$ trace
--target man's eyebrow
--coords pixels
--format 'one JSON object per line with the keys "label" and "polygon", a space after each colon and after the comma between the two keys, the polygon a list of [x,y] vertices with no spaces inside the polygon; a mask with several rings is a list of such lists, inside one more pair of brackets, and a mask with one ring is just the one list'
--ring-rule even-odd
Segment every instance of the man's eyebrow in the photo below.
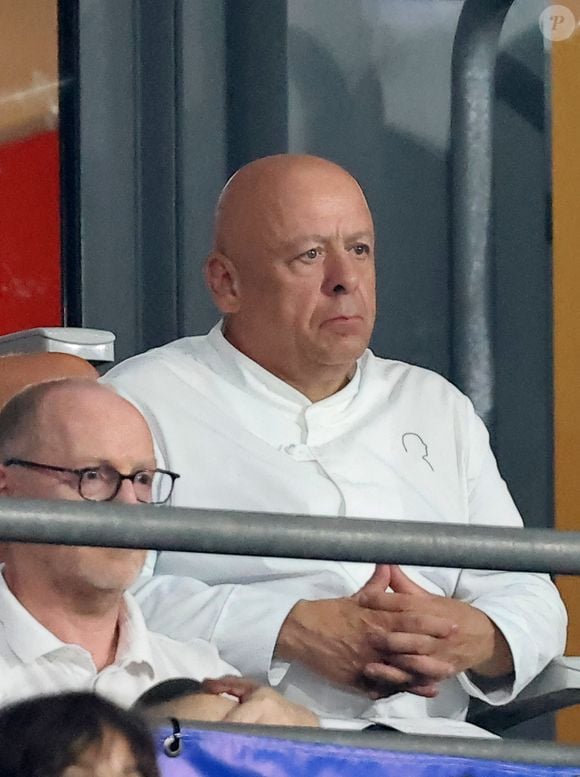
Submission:
{"label": "man's eyebrow", "polygon": [[[102,466],[109,467],[116,470],[118,469],[113,462],[105,457],[100,459],[92,459],[93,463],[81,467],[77,467],[77,469],[96,469]],[[130,469],[131,472],[137,472],[145,470],[153,470],[157,467],[156,463],[150,461],[148,462],[140,462],[134,465]],[[91,462],[91,459],[87,460]]]}
{"label": "man's eyebrow", "polygon": [[362,240],[367,240],[365,241],[371,242],[374,240],[374,236],[373,232],[368,231],[363,231],[357,232],[348,236],[345,240],[346,243],[350,243],[355,242]]}
{"label": "man's eyebrow", "polygon": [[319,234],[309,234],[307,235],[301,235],[282,242],[280,247],[284,250],[299,250],[299,248],[309,244],[315,243],[319,244],[325,242],[327,238]]}
{"label": "man's eyebrow", "polygon": [[[319,234],[309,234],[296,237],[281,243],[281,248],[288,251],[297,250],[309,244],[322,244],[328,241],[329,237]],[[374,235],[372,231],[364,230],[346,236],[343,241],[348,244],[362,240],[370,242],[374,241]]]}

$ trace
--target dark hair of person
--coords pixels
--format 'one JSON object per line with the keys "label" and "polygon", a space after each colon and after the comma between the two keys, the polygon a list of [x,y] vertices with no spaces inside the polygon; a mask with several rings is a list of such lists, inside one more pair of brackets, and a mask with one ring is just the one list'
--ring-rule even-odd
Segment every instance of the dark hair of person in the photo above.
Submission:
{"label": "dark hair of person", "polygon": [[106,734],[110,732],[118,734],[126,740],[134,756],[137,769],[142,777],[159,777],[152,736],[146,724],[135,711],[124,710],[94,693],[71,692],[55,695],[36,697],[16,703],[0,710],[0,777],[60,777],[67,767],[75,764],[79,758],[89,747],[102,744]]}
{"label": "dark hair of person", "polygon": [[179,699],[189,695],[201,692],[201,683],[195,680],[188,678],[173,678],[161,682],[144,692],[133,705],[135,708],[144,710],[154,706]]}

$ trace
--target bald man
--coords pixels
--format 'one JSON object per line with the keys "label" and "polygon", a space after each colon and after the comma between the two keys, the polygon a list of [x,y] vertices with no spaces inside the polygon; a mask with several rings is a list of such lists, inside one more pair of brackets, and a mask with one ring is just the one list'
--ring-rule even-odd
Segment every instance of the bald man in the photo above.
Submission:
{"label": "bald man", "polygon": [[[214,246],[204,268],[209,289],[223,317],[207,336],[186,338],[132,359],[112,370],[107,378],[149,418],[164,464],[187,475],[177,484],[172,505],[303,514],[513,526],[521,526],[521,518],[499,474],[484,427],[468,399],[436,373],[377,357],[367,348],[375,318],[375,255],[373,222],[361,187],[345,170],[328,161],[308,156],[283,155],[260,159],[241,169],[227,184],[217,206]],[[546,576],[450,569],[378,567],[362,564],[162,553],[155,572],[189,574],[213,585],[202,610],[213,618],[196,619],[189,599],[177,596],[167,609],[168,584],[154,579],[141,590],[142,604],[155,627],[177,637],[202,632],[217,644],[223,656],[249,674],[271,681],[290,698],[307,703],[323,715],[371,716],[403,730],[433,731],[433,719],[463,720],[471,695],[498,704],[512,699],[564,647],[566,614],[556,590]]]}
{"label": "bald man", "polygon": [[[141,692],[156,682],[175,676],[218,676],[232,670],[209,644],[199,639],[185,645],[147,630],[143,617],[132,597],[125,593],[140,572],[147,551],[8,542],[5,563],[0,575],[0,704],[5,704],[33,695],[64,690],[94,690],[122,704],[131,704]],[[171,492],[176,475],[156,469],[152,439],[145,421],[137,409],[110,389],[88,379],[68,379],[35,384],[11,399],[0,412],[0,496],[5,498],[110,501],[127,504],[165,500]]]}
{"label": "bald man", "polygon": [[[182,643],[148,630],[138,606],[126,590],[140,573],[146,550],[8,543],[5,566],[0,569],[0,705],[35,695],[67,690],[94,690],[126,706],[152,686],[172,678],[207,679],[237,671],[220,659],[214,646],[199,638]],[[67,379],[37,384],[14,396],[0,412],[0,497],[118,503],[123,504],[162,503],[169,499],[177,474],[156,468],[152,437],[140,411],[112,390],[88,379]],[[318,725],[318,720],[312,712],[284,700],[270,689],[246,684],[246,693],[227,720],[303,725]],[[229,682],[235,685],[244,680],[230,677]]]}

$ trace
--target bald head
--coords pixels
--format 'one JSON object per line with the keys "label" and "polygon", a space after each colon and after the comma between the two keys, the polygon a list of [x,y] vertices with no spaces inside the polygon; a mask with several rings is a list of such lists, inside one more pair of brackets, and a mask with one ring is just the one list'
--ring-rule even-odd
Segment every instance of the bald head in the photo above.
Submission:
{"label": "bald head", "polygon": [[226,185],[219,200],[216,214],[214,248],[206,264],[206,278],[216,304],[227,317],[225,334],[232,344],[246,355],[314,400],[330,395],[344,385],[368,343],[373,326],[375,312],[374,227],[363,192],[354,178],[338,165],[314,156],[278,155],[254,161],[237,172]]}
{"label": "bald head", "polygon": [[255,160],[241,168],[229,179],[220,196],[216,210],[214,241],[214,248],[233,258],[242,257],[258,237],[264,224],[281,217],[288,208],[296,207],[305,194],[322,199],[338,185],[351,190],[353,201],[360,200],[366,205],[364,194],[355,179],[345,170],[333,162],[315,156],[280,154]]}
{"label": "bald head", "polygon": [[140,430],[142,440],[147,442],[144,455],[150,457],[152,450],[150,435],[146,423],[137,409],[107,386],[100,384],[89,378],[66,378],[33,384],[11,398],[0,411],[0,461],[9,456],[23,456],[24,452],[48,446],[61,447],[65,444],[65,438],[80,431],[85,436],[98,427],[107,426],[114,419],[121,423],[122,428]]}

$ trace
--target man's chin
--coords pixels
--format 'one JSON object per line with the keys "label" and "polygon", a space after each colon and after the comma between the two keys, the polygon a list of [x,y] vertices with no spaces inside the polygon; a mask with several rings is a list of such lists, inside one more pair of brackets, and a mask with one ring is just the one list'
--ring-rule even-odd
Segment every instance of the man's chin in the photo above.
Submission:
{"label": "man's chin", "polygon": [[[94,567],[94,574],[90,574],[91,581],[95,588],[102,591],[125,591],[135,582],[141,571],[144,561],[145,553],[141,551],[116,548],[98,548],[100,559]],[[90,566],[90,561],[87,565],[87,571]]]}
{"label": "man's chin", "polygon": [[329,366],[333,366],[346,365],[350,369],[354,364],[363,354],[368,346],[368,338],[357,335],[343,335],[335,338],[325,344],[323,355],[323,362]]}
{"label": "man's chin", "polygon": [[128,590],[135,581],[138,573],[133,573],[132,571],[120,570],[116,573],[113,569],[104,574],[87,575],[86,580],[95,591],[99,591],[103,593],[123,593]]}

